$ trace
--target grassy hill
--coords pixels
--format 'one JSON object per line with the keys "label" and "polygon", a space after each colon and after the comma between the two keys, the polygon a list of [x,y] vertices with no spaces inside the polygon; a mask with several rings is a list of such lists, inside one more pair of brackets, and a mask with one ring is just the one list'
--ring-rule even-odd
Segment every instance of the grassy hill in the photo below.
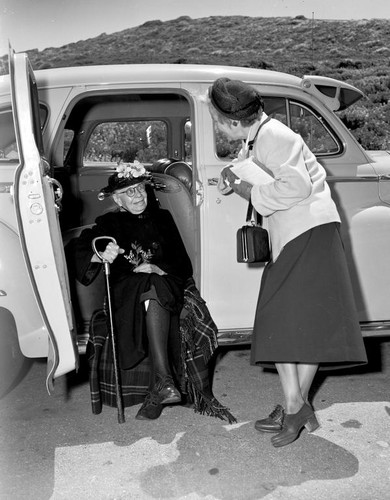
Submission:
{"label": "grassy hill", "polygon": [[[32,49],[28,53],[34,69],[101,64],[149,63],[206,64],[229,65],[263,68],[290,73],[300,76],[307,74],[320,74],[348,82],[362,90],[367,96],[340,116],[366,149],[390,149],[390,20],[310,20],[303,16],[275,18],[236,16],[218,16],[196,19],[184,16],[170,21],[149,21],[140,26],[108,35],[104,33],[96,37],[55,48],[51,47],[40,51]],[[8,72],[6,55],[0,59],[0,74]]]}

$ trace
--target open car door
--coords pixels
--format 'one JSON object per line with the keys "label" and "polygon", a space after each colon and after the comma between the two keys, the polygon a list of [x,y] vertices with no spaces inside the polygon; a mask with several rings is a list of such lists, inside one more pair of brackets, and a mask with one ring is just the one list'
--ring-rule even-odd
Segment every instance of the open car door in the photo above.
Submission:
{"label": "open car door", "polygon": [[73,322],[68,278],[63,245],[58,216],[58,198],[62,196],[60,185],[49,177],[50,166],[44,156],[39,110],[38,92],[33,72],[26,53],[16,54],[11,48],[9,53],[12,102],[16,135],[19,152],[20,163],[16,171],[14,185],[14,199],[21,244],[27,269],[42,318],[48,341],[47,389],[52,389],[54,379],[75,369],[78,365],[78,355],[73,328]]}

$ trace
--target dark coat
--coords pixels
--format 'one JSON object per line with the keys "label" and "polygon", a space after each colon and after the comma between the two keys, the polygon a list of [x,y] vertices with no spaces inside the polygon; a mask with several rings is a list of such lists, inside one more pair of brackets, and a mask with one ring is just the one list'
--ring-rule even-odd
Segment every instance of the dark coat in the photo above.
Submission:
{"label": "dark coat", "polygon": [[[163,307],[171,312],[171,317],[179,315],[183,305],[184,284],[188,278],[192,276],[192,265],[171,214],[166,210],[148,207],[142,214],[136,215],[123,211],[110,212],[96,219],[94,228],[84,230],[74,244],[77,279],[83,284],[88,286],[102,269],[101,263],[90,263],[93,255],[92,244],[93,239],[99,236],[111,236],[115,238],[119,246],[125,250],[124,254],[120,254],[110,266],[110,286],[112,298],[114,323],[118,340],[119,360],[122,369],[131,368],[147,356],[147,338],[145,332],[145,313],[142,301],[149,296],[156,298]],[[149,262],[158,266],[168,274],[161,276],[155,273],[133,273],[133,269],[146,257]],[[108,241],[100,240],[98,249],[103,251]],[[172,322],[172,327],[177,329],[177,319]]]}

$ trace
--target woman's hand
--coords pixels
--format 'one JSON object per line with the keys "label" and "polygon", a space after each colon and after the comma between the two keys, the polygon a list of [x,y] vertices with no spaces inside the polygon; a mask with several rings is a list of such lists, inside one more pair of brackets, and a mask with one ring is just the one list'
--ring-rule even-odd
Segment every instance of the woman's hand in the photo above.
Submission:
{"label": "woman's hand", "polygon": [[[252,185],[249,183],[240,179],[240,178],[233,173],[229,167],[225,167],[222,171],[220,180],[223,185],[225,185],[229,192],[233,191],[245,199],[249,201],[251,196]],[[220,191],[223,194],[229,194],[227,193],[223,193]]]}
{"label": "woman's hand", "polygon": [[217,187],[219,191],[222,195],[227,195],[233,192],[233,190],[230,185],[230,182],[227,177],[228,173],[227,171],[231,171],[229,167],[225,167],[222,171],[220,177],[218,181]]}
{"label": "woman's hand", "polygon": [[217,186],[221,194],[228,194],[234,192],[249,201],[251,196],[252,185],[247,182],[242,180],[231,171],[230,167],[225,167],[222,171],[219,181]]}
{"label": "woman's hand", "polygon": [[147,263],[143,263],[133,269],[133,272],[140,273],[155,273],[161,275],[166,275],[167,273],[157,266],[153,264]]}
{"label": "woman's hand", "polygon": [[241,180],[239,183],[233,183],[232,186],[234,192],[239,195],[245,199],[249,201],[251,198],[251,191],[253,186],[249,183]]}
{"label": "woman's hand", "polygon": [[[119,254],[123,254],[125,250],[121,248],[116,244],[112,242],[108,243],[108,244],[103,252],[99,252],[100,258],[105,262],[112,264]],[[101,262],[98,257],[95,254],[90,261],[94,262]]]}

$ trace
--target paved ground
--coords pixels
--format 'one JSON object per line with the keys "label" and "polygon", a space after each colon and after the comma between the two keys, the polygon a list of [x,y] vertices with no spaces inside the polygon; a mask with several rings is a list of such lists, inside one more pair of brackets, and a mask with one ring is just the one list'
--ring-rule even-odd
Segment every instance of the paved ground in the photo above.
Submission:
{"label": "paved ground", "polygon": [[44,385],[45,363],[35,361],[21,383],[12,391],[0,400],[0,429],[2,442],[0,454],[0,498],[7,500],[85,499],[188,500],[384,500],[390,497],[390,340],[379,339],[367,341],[370,363],[366,368],[317,378],[314,404],[322,427],[311,435],[304,430],[299,440],[287,447],[279,449],[272,448],[269,435],[259,433],[252,427],[256,419],[267,414],[281,398],[277,375],[249,365],[249,349],[222,350],[217,359],[214,381],[214,393],[237,416],[238,424],[230,425],[217,419],[196,414],[189,408],[178,406],[166,408],[160,418],[152,423],[133,419],[139,406],[126,409],[126,422],[118,425],[116,409],[105,407],[101,415],[93,415],[90,408],[89,391],[85,371],[58,380],[54,394],[48,397]]}

